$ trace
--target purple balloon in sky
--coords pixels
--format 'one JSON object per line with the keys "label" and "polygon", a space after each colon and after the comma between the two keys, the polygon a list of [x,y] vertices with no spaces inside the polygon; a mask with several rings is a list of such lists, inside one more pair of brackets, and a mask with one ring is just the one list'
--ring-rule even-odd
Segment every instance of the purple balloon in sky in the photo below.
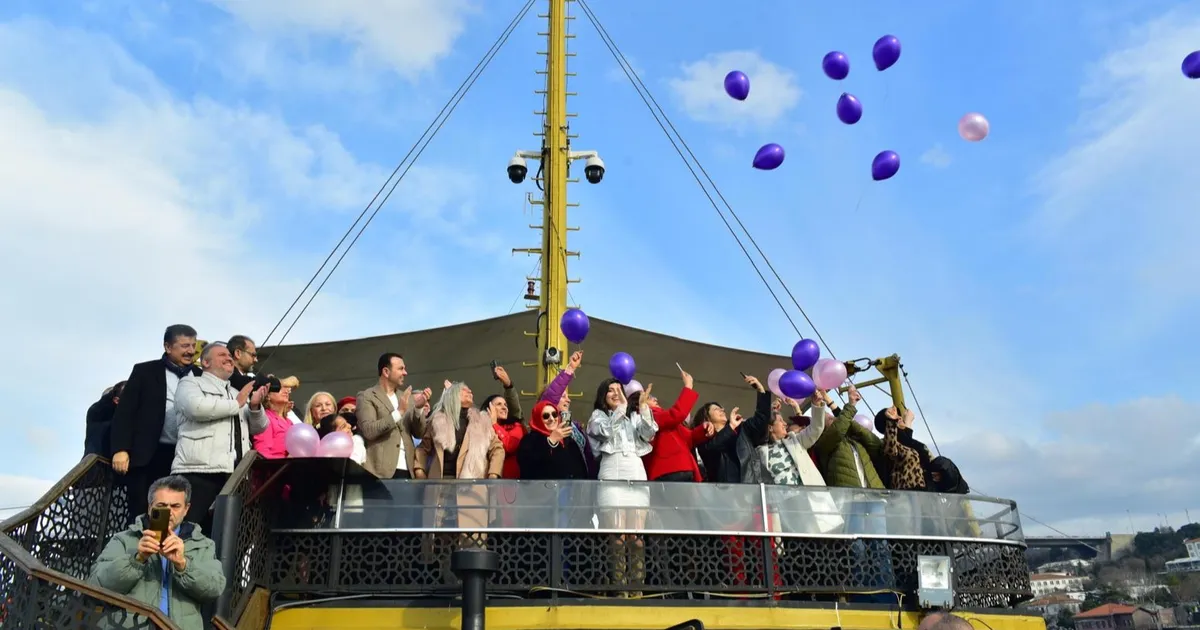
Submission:
{"label": "purple balloon in sky", "polygon": [[873,58],[876,66],[879,71],[883,71],[889,68],[897,62],[901,53],[901,45],[897,37],[890,35],[885,35],[876,42],[873,49]]}
{"label": "purple balloon in sky", "polygon": [[729,96],[740,101],[744,101],[748,96],[750,89],[750,84],[748,76],[740,71],[735,70],[728,73],[724,80],[724,89]]}
{"label": "purple balloon in sky", "polygon": [[1185,76],[1190,79],[1200,79],[1200,50],[1191,53],[1185,57],[1182,63],[1182,71]]}
{"label": "purple balloon in sky", "polygon": [[839,51],[833,51],[826,54],[822,61],[822,68],[825,74],[830,78],[834,80],[842,80],[846,78],[850,70],[850,67],[847,55]]}
{"label": "purple balloon in sky", "polygon": [[778,167],[783,163],[785,155],[784,149],[778,144],[770,143],[761,147],[756,154],[753,161],[753,167],[762,170],[772,170]]}
{"label": "purple balloon in sky", "polygon": [[843,93],[838,100],[836,108],[837,115],[840,121],[851,126],[861,119],[863,113],[862,103],[854,96],[848,93]]}
{"label": "purple balloon in sky", "polygon": [[872,176],[875,181],[880,181],[888,179],[896,175],[900,167],[900,157],[895,151],[886,150],[876,155],[872,164]]}
{"label": "purple balloon in sky", "polygon": [[815,366],[820,358],[820,349],[818,343],[810,339],[802,339],[794,345],[791,356],[794,370],[805,371]]}

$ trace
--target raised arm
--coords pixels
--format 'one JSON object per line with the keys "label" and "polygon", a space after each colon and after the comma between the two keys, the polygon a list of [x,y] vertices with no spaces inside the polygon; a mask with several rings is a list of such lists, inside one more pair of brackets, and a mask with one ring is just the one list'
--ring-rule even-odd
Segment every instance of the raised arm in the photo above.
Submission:
{"label": "raised arm", "polygon": [[582,351],[576,351],[571,356],[566,367],[561,371],[555,377],[542,393],[539,400],[547,401],[557,406],[562,397],[567,391],[569,385],[572,381],[576,371],[581,364],[583,356]]}
{"label": "raised arm", "polygon": [[806,450],[813,447],[819,440],[826,429],[826,419],[827,409],[823,401],[817,402],[815,400],[810,409],[810,414],[811,420],[807,426],[798,433],[788,437],[797,441],[801,447]]}
{"label": "raised arm", "polygon": [[756,407],[754,415],[745,421],[740,430],[751,436],[759,436],[764,434],[772,419],[772,395],[755,376],[746,376],[745,380],[757,393]]}

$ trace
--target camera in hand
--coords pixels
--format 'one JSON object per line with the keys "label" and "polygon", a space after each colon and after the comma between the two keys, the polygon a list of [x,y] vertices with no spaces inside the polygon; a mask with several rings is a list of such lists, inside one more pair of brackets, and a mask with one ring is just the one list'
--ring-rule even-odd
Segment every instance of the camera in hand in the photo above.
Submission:
{"label": "camera in hand", "polygon": [[256,390],[264,386],[269,386],[269,393],[277,393],[281,391],[282,387],[280,380],[272,375],[256,375],[254,379],[254,389]]}

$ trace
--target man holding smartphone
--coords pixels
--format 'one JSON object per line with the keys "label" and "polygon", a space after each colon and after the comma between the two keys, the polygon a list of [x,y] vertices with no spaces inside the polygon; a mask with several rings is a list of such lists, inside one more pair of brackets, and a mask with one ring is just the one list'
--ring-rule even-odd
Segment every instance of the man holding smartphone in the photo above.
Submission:
{"label": "man holding smartphone", "polygon": [[123,594],[160,610],[183,630],[202,630],[205,626],[201,607],[215,601],[224,589],[226,581],[212,540],[204,536],[197,525],[184,520],[191,503],[191,484],[183,476],[174,475],[155,480],[148,493],[149,513],[139,516],[132,526],[110,538],[87,579],[92,584]]}

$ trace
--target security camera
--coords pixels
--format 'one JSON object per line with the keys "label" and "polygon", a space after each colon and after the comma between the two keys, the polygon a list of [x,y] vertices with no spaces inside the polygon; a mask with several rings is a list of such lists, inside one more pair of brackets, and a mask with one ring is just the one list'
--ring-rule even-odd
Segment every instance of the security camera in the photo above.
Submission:
{"label": "security camera", "polygon": [[548,347],[545,352],[544,363],[547,365],[557,365],[562,363],[562,354],[556,347]]}
{"label": "security camera", "polygon": [[521,184],[527,175],[528,170],[525,159],[518,155],[513,157],[507,169],[508,176],[511,182],[515,184]]}
{"label": "security camera", "polygon": [[587,157],[585,169],[585,176],[588,182],[592,184],[597,184],[601,182],[605,173],[605,169],[604,162],[597,156]]}

